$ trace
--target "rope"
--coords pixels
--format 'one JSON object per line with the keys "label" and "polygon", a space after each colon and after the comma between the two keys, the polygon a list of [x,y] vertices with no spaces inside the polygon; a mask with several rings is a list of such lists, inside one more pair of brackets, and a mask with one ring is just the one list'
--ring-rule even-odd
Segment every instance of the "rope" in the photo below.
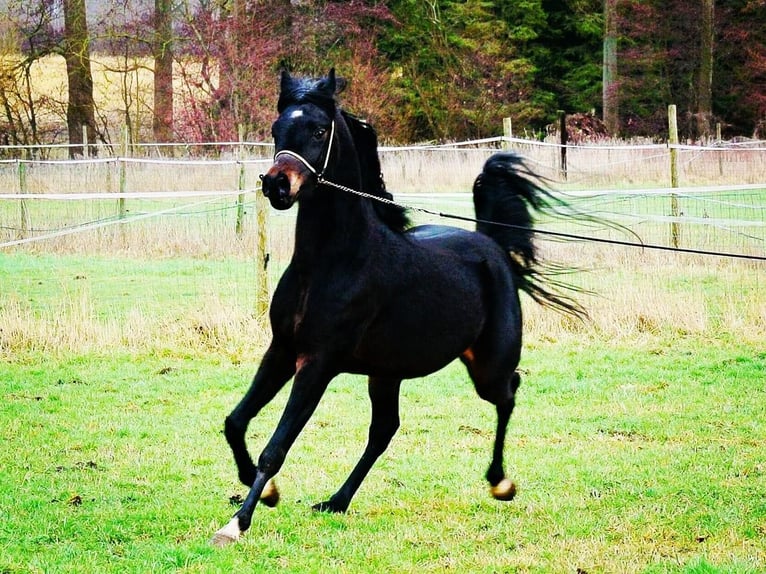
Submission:
{"label": "rope", "polygon": [[424,208],[404,205],[387,198],[381,197],[338,184],[322,177],[318,179],[318,183],[355,195],[383,203],[442,218],[474,223],[478,223],[533,232],[540,235],[545,235],[564,239],[639,248],[646,249],[709,256],[724,257],[757,261],[766,261],[766,256],[752,255],[736,253],[701,250],[689,248],[673,247],[656,244],[638,243],[628,241],[593,237],[554,231],[492,221],[483,220]]}

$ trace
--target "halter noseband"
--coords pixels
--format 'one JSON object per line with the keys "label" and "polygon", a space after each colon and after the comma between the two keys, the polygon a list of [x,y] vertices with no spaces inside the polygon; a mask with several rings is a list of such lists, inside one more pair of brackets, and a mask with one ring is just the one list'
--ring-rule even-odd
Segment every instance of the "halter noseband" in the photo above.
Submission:
{"label": "halter noseband", "polygon": [[289,150],[281,150],[274,155],[274,161],[281,155],[288,155],[298,160],[306,166],[317,178],[320,183],[324,181],[324,174],[328,166],[335,132],[335,122],[334,119],[331,123],[330,135],[323,166],[319,172],[302,156],[296,152]]}

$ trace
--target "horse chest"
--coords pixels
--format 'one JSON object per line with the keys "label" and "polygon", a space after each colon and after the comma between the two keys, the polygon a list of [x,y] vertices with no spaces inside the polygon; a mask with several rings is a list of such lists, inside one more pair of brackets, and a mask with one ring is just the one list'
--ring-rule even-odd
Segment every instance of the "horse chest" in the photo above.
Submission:
{"label": "horse chest", "polygon": [[298,288],[291,311],[292,334],[296,342],[326,342],[345,338],[353,333],[369,314],[372,300],[365,285],[336,274],[324,280],[314,280]]}

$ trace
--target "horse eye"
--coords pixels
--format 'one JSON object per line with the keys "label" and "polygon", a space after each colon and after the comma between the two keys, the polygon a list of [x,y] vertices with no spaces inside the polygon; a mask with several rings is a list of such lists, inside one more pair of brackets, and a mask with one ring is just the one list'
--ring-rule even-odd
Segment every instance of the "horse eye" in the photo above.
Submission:
{"label": "horse eye", "polygon": [[315,130],[313,134],[313,137],[318,140],[323,138],[327,130],[324,128],[319,127]]}

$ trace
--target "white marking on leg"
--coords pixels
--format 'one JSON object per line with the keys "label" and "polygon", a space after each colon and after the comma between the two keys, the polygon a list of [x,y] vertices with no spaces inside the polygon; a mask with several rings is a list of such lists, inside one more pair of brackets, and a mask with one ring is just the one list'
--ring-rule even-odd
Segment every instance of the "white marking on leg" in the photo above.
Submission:
{"label": "white marking on leg", "polygon": [[514,482],[508,478],[504,478],[496,485],[491,487],[491,494],[496,499],[506,501],[513,499],[516,493],[516,486]]}
{"label": "white marking on leg", "polygon": [[217,531],[214,535],[212,540],[212,544],[218,547],[224,547],[239,540],[241,533],[239,525],[239,519],[235,515],[227,525]]}

